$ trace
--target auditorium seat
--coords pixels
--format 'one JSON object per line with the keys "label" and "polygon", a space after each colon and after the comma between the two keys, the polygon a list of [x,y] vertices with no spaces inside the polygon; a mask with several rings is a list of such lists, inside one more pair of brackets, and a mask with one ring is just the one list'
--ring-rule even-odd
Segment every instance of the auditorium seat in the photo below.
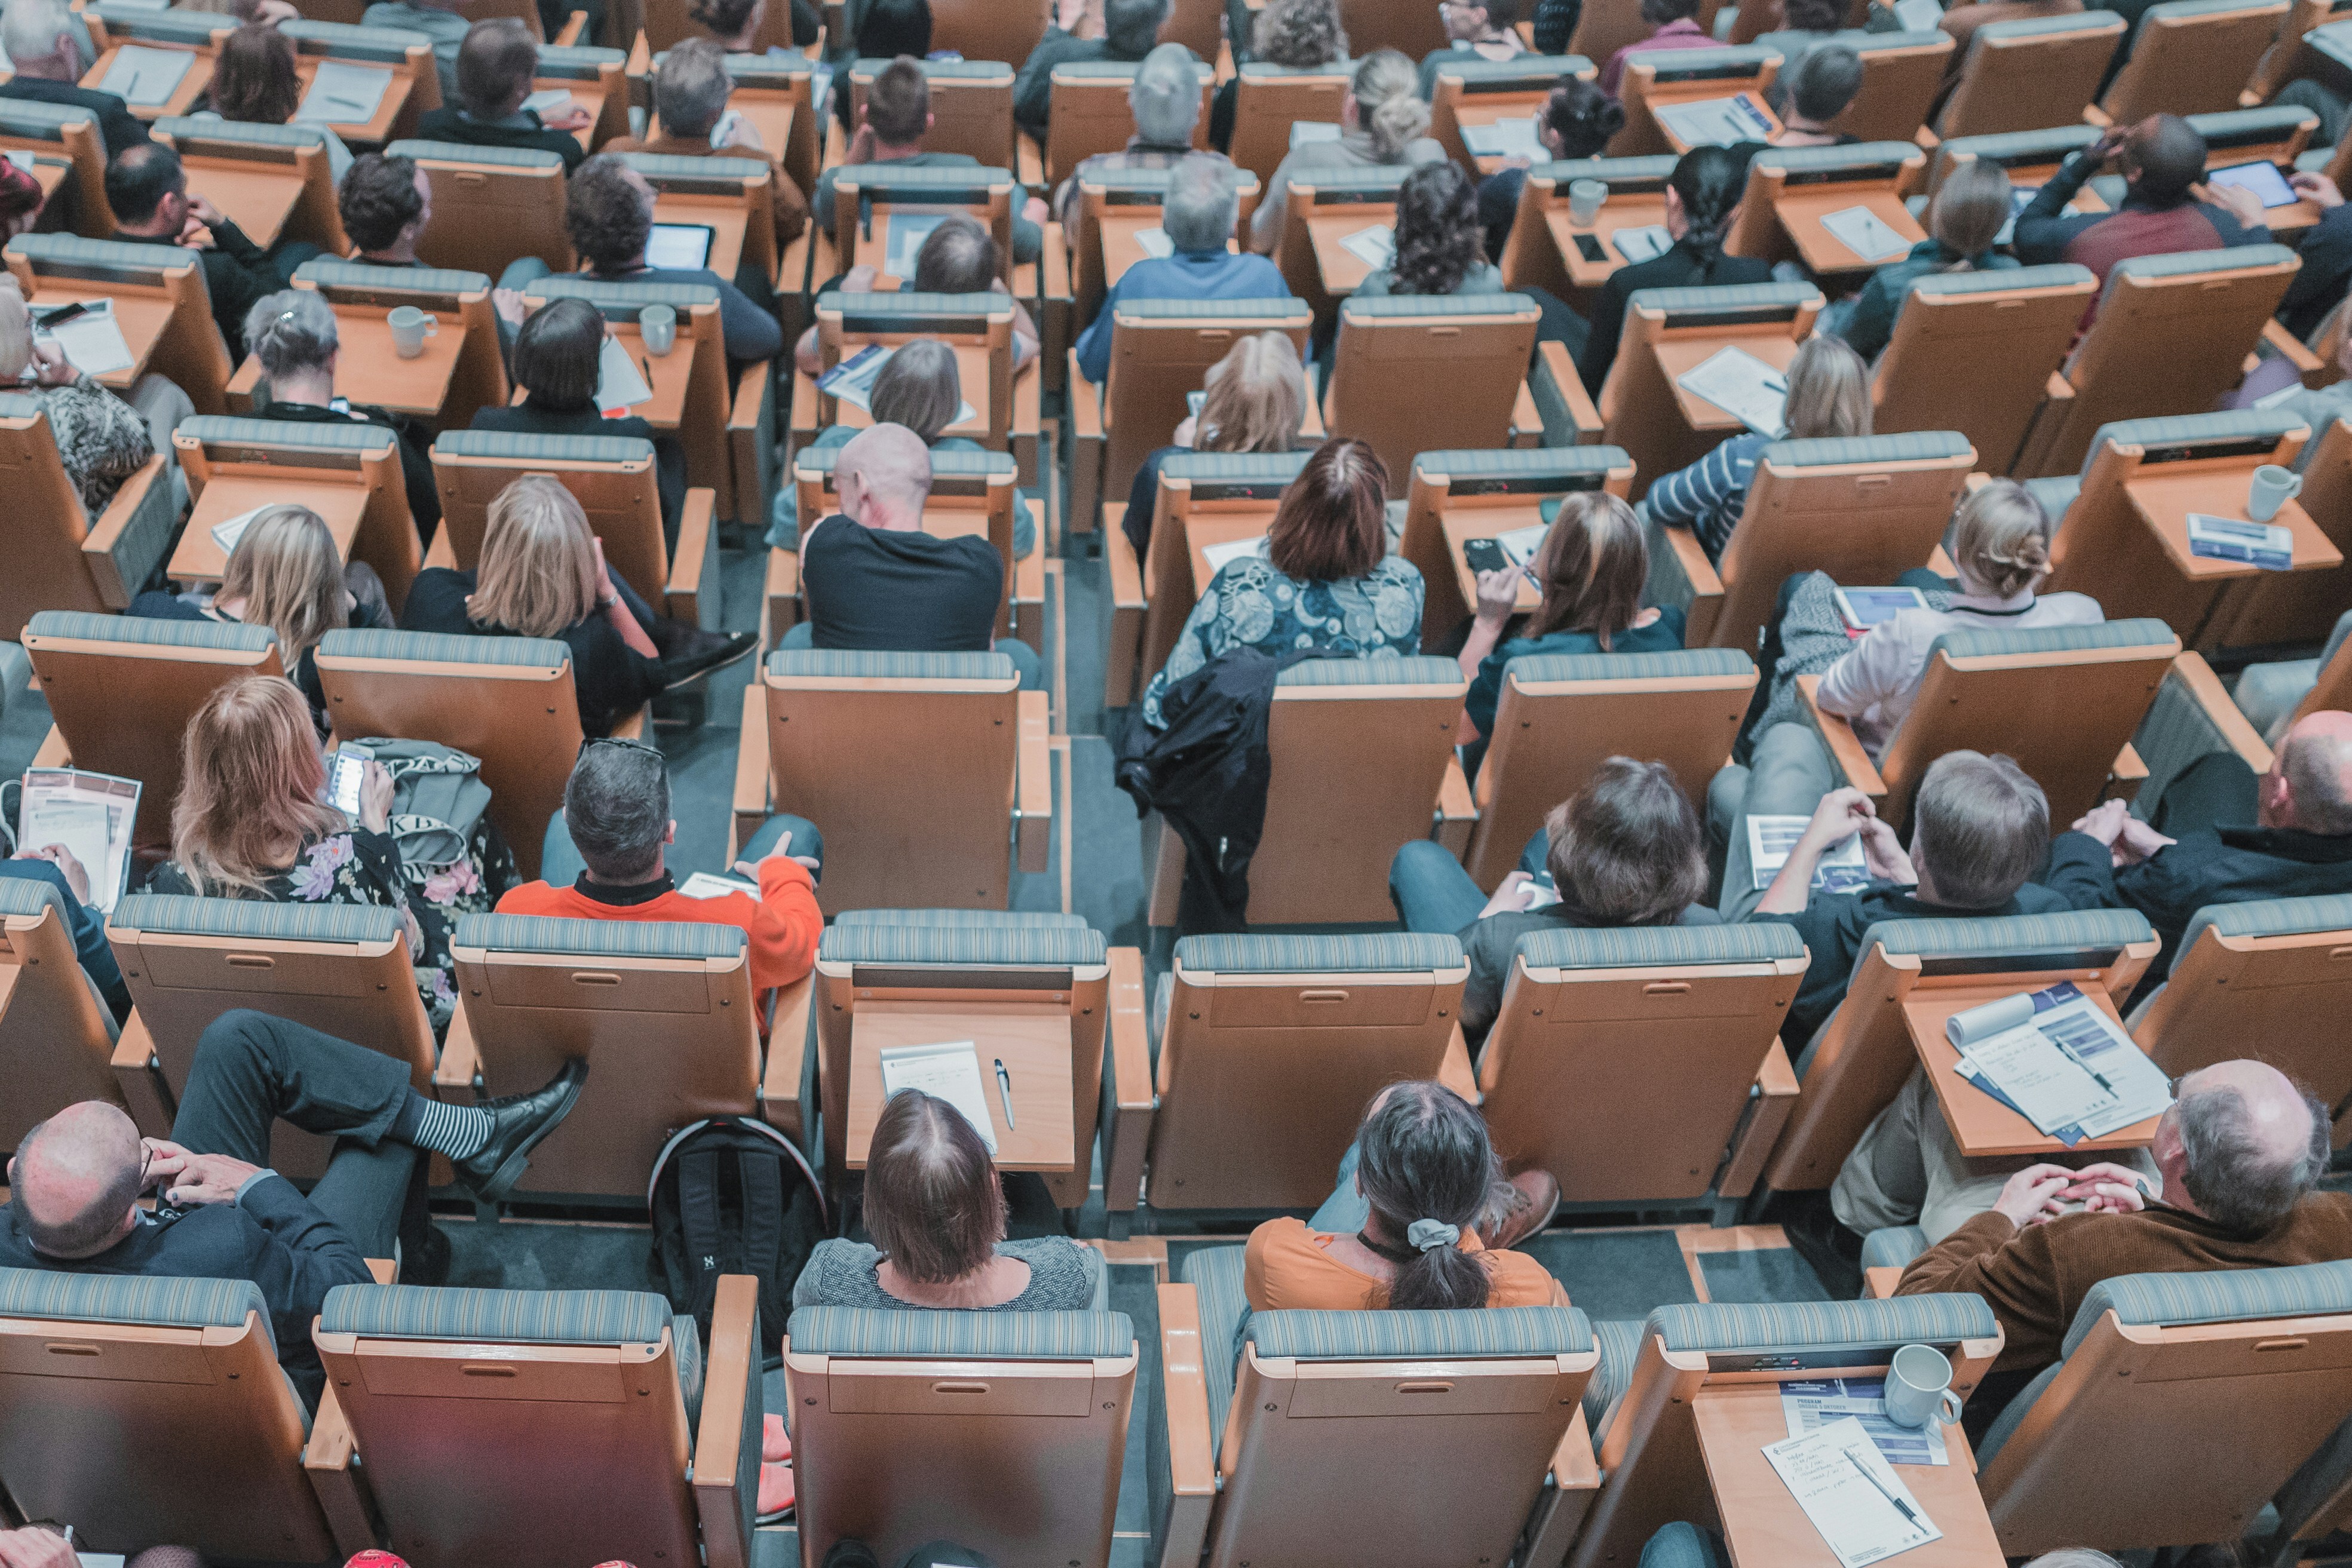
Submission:
{"label": "auditorium seat", "polygon": [[155,121],[153,134],[181,155],[191,193],[205,197],[258,246],[268,249],[287,240],[310,242],[336,256],[351,248],[341,224],[324,131],[312,125],[275,125],[167,117]]}
{"label": "auditorium seat", "polygon": [[[1139,63],[1099,58],[1055,64],[1052,69],[1051,110],[1044,149],[1045,183],[1057,187],[1088,155],[1122,151],[1137,131],[1128,97]],[[1216,76],[1210,64],[1195,64],[1201,90],[1201,110],[1193,127],[1192,146],[1206,149],[1210,100]]]}
{"label": "auditorium seat", "polygon": [[[1596,287],[1626,261],[1610,241],[1617,230],[1664,225],[1665,183],[1677,161],[1672,154],[1539,162],[1528,169],[1499,265],[1506,288],[1541,287],[1566,300]],[[1576,226],[1568,210],[1570,186],[1580,180],[1595,180],[1608,188],[1604,204],[1591,225]]]}
{"label": "auditorium seat", "polygon": [[2295,500],[2338,552],[2346,554],[2348,565],[2329,570],[2263,574],[2235,583],[2217,611],[2209,638],[2214,647],[2248,647],[2265,643],[2310,644],[2333,636],[2339,614],[2352,602],[2352,421],[2340,414],[2311,433],[2305,449],[2317,445],[2303,466],[2305,485]]}
{"label": "auditorium seat", "polygon": [[1371,228],[1393,234],[1399,189],[1413,171],[1410,164],[1307,168],[1295,170],[1287,186],[1279,235],[1272,256],[1294,296],[1307,302],[1315,311],[1318,332],[1331,329],[1339,304],[1377,267],[1344,246],[1347,239]]}
{"label": "auditorium seat", "polygon": [[1031,1562],[1108,1568],[1131,1420],[1138,1419],[1135,1382],[1140,1357],[1134,1327],[1126,1312],[892,1311],[812,1305],[793,1312],[784,1342],[784,1381],[791,1394],[802,1561],[818,1563],[844,1537],[863,1542],[887,1563],[943,1539],[1002,1563]]}
{"label": "auditorium seat", "polygon": [[1914,431],[1952,431],[1967,439],[1984,472],[2008,473],[2047,387],[2073,342],[2082,314],[2099,287],[2090,269],[2070,264],[2017,269],[1928,273],[1911,281],[1889,342],[1873,371],[1874,429],[1882,435]]}
{"label": "auditorium seat", "polygon": [[1862,142],[1911,141],[1922,128],[1946,81],[1954,46],[1951,35],[1938,29],[1874,33],[1856,29],[1837,33],[1823,40],[1855,49],[1864,70],[1861,89],[1837,121],[1841,131]]}
{"label": "auditorium seat", "polygon": [[1880,258],[1864,256],[1828,231],[1823,217],[1863,205],[1908,245],[1927,237],[1901,199],[1924,182],[1927,153],[1906,140],[1820,147],[1765,148],[1749,164],[1747,190],[1727,229],[1724,250],[1730,254],[1772,261],[1797,260],[1814,277],[1829,283],[1856,283],[1874,271]]}
{"label": "auditorium seat", "polygon": [[[436,423],[443,430],[465,430],[479,408],[507,406],[509,392],[488,276],[475,272],[383,267],[320,256],[302,264],[294,274],[295,287],[313,288],[335,307],[371,318],[407,305],[463,330],[464,336]],[[258,361],[249,357],[236,381],[259,380]],[[370,368],[346,361],[363,377]]]}
{"label": "auditorium seat", "polygon": [[12,569],[0,578],[0,640],[16,641],[29,620],[43,609],[95,612],[123,610],[162,563],[175,524],[173,487],[161,456],[152,458],[122,483],[104,512],[93,520],[83,509],[79,490],[68,474],[44,404],[37,398],[18,393],[0,393],[0,479],[17,498],[18,521],[9,531]]}
{"label": "auditorium seat", "polygon": [[2272,100],[2284,87],[2301,77],[2324,78],[2332,68],[2326,56],[2305,41],[2309,33],[2346,16],[2345,0],[2294,0],[2273,43],[2262,57],[2241,95],[2240,103],[2249,107]]}
{"label": "auditorium seat", "polygon": [[[1935,148],[1923,191],[1931,197],[1957,168],[1970,161],[1992,162],[2009,172],[2014,191],[2039,187],[2055,173],[2068,157],[2097,141],[2101,133],[2097,127],[2073,121],[2007,131],[1947,137]],[[2065,210],[2076,214],[2110,210],[2099,190],[2115,188],[2113,180],[2102,175],[2084,183]],[[2042,20],[2081,22],[2081,15]]]}
{"label": "auditorium seat", "polygon": [[2334,624],[2316,658],[2251,664],[2242,671],[2231,691],[2231,700],[2265,739],[2283,731],[2286,725],[2314,710],[2352,708],[2352,658],[2342,653],[2348,635],[2352,633],[2352,611],[2348,611]]}
{"label": "auditorium seat", "polygon": [[225,389],[233,365],[211,311],[205,278],[194,252],[166,254],[152,246],[86,239],[66,235],[24,234],[7,242],[6,261],[28,303],[37,309],[94,297],[111,298],[118,325],[137,362],[131,371],[109,371],[98,379],[120,394],[127,394],[139,370],[163,374],[186,392],[199,414],[224,412]]}
{"label": "auditorium seat", "polygon": [[1352,67],[1344,62],[1302,69],[1262,60],[1250,60],[1238,66],[1234,131],[1229,154],[1237,168],[1248,171],[1264,186],[1291,149],[1294,126],[1300,124],[1340,125],[1342,103],[1351,87]]}
{"label": "auditorium seat", "polygon": [[[1422,451],[1413,458],[1399,553],[1417,568],[1424,583],[1423,650],[1435,653],[1475,611],[1475,583],[1460,554],[1467,541],[1548,525],[1564,497],[1570,493],[1601,491],[1622,499],[1633,476],[1632,459],[1618,447],[1585,444],[1509,451],[1479,448]],[[1538,600],[1531,582],[1521,587],[1520,610],[1532,611]]]}
{"label": "auditorium seat", "polygon": [[938,216],[950,213],[967,214],[992,235],[1008,285],[1013,280],[1013,175],[1005,167],[916,166],[890,163],[841,164],[835,173],[835,210],[812,214],[818,233],[813,263],[813,287],[864,263],[876,267],[885,288],[911,288],[914,281],[910,255],[890,242],[889,223],[893,213],[902,210],[924,223],[927,232]]}
{"label": "auditorium seat", "polygon": [[[815,68],[801,51],[790,50],[781,54],[729,54],[725,68],[735,88],[728,101],[758,129],[770,159],[776,161],[805,196],[813,194],[816,187],[831,106],[821,115],[814,104]],[[807,236],[786,252],[779,290],[794,294],[811,282],[806,276]],[[657,114],[649,121],[648,135],[658,129]],[[798,254],[803,268],[792,272],[794,252]],[[824,68],[829,81],[830,66]]]}
{"label": "auditorium seat", "polygon": [[1958,78],[1934,120],[1933,132],[1944,141],[2054,127],[2079,120],[2096,95],[2108,66],[2129,25],[2114,11],[2097,9],[2072,14],[1987,23],[1974,29],[1960,66]]}
{"label": "auditorium seat", "polygon": [[[1387,467],[1391,498],[1403,498],[1415,457],[1424,451],[1531,446],[1542,437],[1542,420],[1524,385],[1540,318],[1537,302],[1524,294],[1401,296],[1345,300],[1339,308],[1339,325],[1330,376],[1322,403],[1326,426],[1372,445]],[[1432,399],[1409,393],[1412,386],[1444,386],[1444,396]]]}
{"label": "auditorium seat", "polygon": [[1139,564],[1122,535],[1126,502],[1107,504],[1105,553],[1113,590],[1112,617],[1105,659],[1105,706],[1126,707],[1148,685],[1175,647],[1183,625],[1216,575],[1203,551],[1265,537],[1285,488],[1305,465],[1307,453],[1239,454],[1177,452],[1161,463],[1147,559]]}
{"label": "auditorium seat", "polygon": [[[1097,313],[1105,295],[1144,254],[1139,236],[1142,230],[1160,227],[1166,193],[1177,176],[1174,168],[1097,170],[1080,180],[1076,225],[1065,235],[1073,287],[1065,347]],[[1261,175],[1237,170],[1236,238],[1245,243],[1263,183]],[[1049,318],[1056,302],[1048,297]]]}
{"label": "auditorium seat", "polygon": [[562,158],[546,150],[404,140],[386,147],[386,153],[415,159],[432,188],[435,220],[417,241],[420,256],[431,267],[499,277],[513,260],[535,256],[557,273],[570,272],[575,260],[564,222],[566,183]]}
{"label": "auditorium seat", "polygon": [[[421,115],[443,106],[443,94],[432,39],[420,33],[299,17],[278,24],[282,35],[295,44],[299,68],[330,60],[392,73],[382,99],[362,140],[376,139],[388,142],[413,136]],[[338,0],[312,0],[322,11]],[[454,209],[441,206],[436,181],[436,208],[446,213]]]}
{"label": "auditorium seat", "polygon": [[44,882],[11,876],[0,879],[0,930],[6,943],[0,965],[0,1082],[8,1087],[0,1099],[0,1151],[14,1150],[35,1124],[78,1101],[100,1100],[121,1105],[142,1123],[142,1132],[160,1135],[168,1131],[169,1118],[157,1122],[124,1094],[110,1067],[118,1030],[108,1006],[79,966],[68,909],[58,889]]}
{"label": "auditorium seat", "polygon": [[[1686,102],[1719,100],[1750,93],[1760,102],[1785,63],[1777,48],[1758,45],[1640,52],[1627,57],[1619,87],[1626,123],[1611,140],[1605,151],[1612,159],[1678,152],[1684,150],[1655,115],[1656,109]],[[1596,0],[1591,11],[1580,23],[1570,51],[1592,59],[1606,61],[1619,46],[1586,37],[1604,9],[1630,20],[1635,8],[1615,0],[1605,7]],[[1636,38],[1652,30],[1646,20],[1635,20]]]}
{"label": "auditorium seat", "polygon": [[[1026,54],[1000,57],[981,57],[958,59],[926,59],[919,63],[929,86],[932,123],[921,141],[927,153],[964,153],[984,167],[1017,168],[1013,108],[1014,63],[1026,58]],[[887,58],[858,58],[853,66],[850,79],[852,124],[859,123],[873,80],[891,61]],[[940,32],[940,19],[933,16],[934,36]]]}
{"label": "auditorium seat", "polygon": [[103,239],[112,235],[116,225],[102,188],[108,156],[94,111],[79,106],[55,105],[33,100],[0,99],[0,152],[21,154],[32,162],[31,172],[50,200],[38,219],[42,228]]}
{"label": "auditorium seat", "polygon": [[[2166,674],[2132,741],[2146,773],[2132,801],[2135,815],[2146,820],[2173,779],[2205,757],[2221,751],[2235,751],[2256,776],[2268,770],[2273,756],[2265,736],[2295,705],[2280,701],[2257,705],[2267,722],[2260,728],[2241,710],[2200,653],[2184,650]],[[2334,679],[2352,674],[2352,666],[2337,661]]]}
{"label": "auditorium seat", "polygon": [[[861,293],[835,292],[820,297],[814,310],[821,363],[826,372],[872,345],[897,347],[919,339],[935,339],[955,350],[962,399],[974,409],[975,418],[949,423],[940,434],[971,439],[994,451],[1013,453],[1020,461],[1023,483],[1037,485],[1040,472],[1040,378],[1031,368],[1014,372],[1014,300],[1003,293],[949,294],[914,292],[910,285],[897,291]],[[870,412],[820,392],[813,378],[795,372],[791,423],[796,450],[831,424],[861,428],[874,423]]]}
{"label": "auditorium seat", "polygon": [[174,579],[216,581],[226,569],[226,556],[211,529],[257,507],[285,503],[307,506],[325,519],[345,561],[362,561],[376,570],[393,606],[401,605],[423,559],[417,528],[409,509],[397,435],[382,426],[198,415],[180,422],[173,441],[195,505],[167,567]]}
{"label": "auditorium seat", "polygon": [[1005,62],[1015,66],[1026,60],[1044,35],[1048,18],[1044,7],[1004,6],[996,0],[936,0],[931,6],[933,47],[960,53],[966,60]]}
{"label": "auditorium seat", "polygon": [[156,104],[124,102],[130,113],[152,125],[161,119],[184,115],[207,94],[219,46],[235,27],[234,18],[225,15],[163,10],[102,1],[86,6],[83,13],[98,58],[89,63],[83,78],[93,88],[100,87],[126,46],[153,54],[186,54],[194,57],[163,102]]}
{"label": "auditorium seat", "polygon": [[775,168],[766,158],[752,154],[737,157],[686,157],[629,152],[617,155],[647,181],[656,193],[654,221],[662,224],[702,225],[714,230],[705,267],[723,279],[756,279],[751,297],[757,301],[771,293],[780,265],[774,231]]}
{"label": "auditorium seat", "polygon": [[1455,51],[1440,58],[1431,99],[1432,119],[1428,135],[1441,144],[1450,160],[1483,176],[1502,166],[1501,155],[1473,153],[1463,137],[1464,126],[1487,126],[1501,120],[1525,121],[1541,112],[1553,89],[1570,78],[1591,82],[1599,74],[1593,61],[1580,56],[1522,53],[1504,61],[1487,60],[1474,51]]}
{"label": "auditorium seat", "polygon": [[2130,125],[2156,112],[2188,115],[2235,109],[2257,63],[2274,40],[2289,11],[2289,0],[2169,0],[2146,9],[2134,28],[2128,59],[2108,82],[2095,108],[2084,115],[2096,124]]}
{"label": "auditorium seat", "polygon": [[[1598,440],[1627,450],[1637,465],[1633,493],[1637,499],[1657,477],[1696,462],[1728,435],[1747,428],[1736,416],[1694,397],[1675,381],[1726,347],[1737,347],[1785,373],[1823,306],[1823,295],[1811,283],[1766,284],[1636,290],[1628,302],[1618,353],[1592,408],[1600,423]],[[1568,393],[1572,407],[1581,397],[1580,387]]]}
{"label": "auditorium seat", "polygon": [[582,135],[583,147],[592,152],[612,139],[629,134],[629,91],[625,78],[625,53],[621,49],[557,44],[540,47],[532,83],[533,90],[560,89],[572,92],[574,106],[591,110],[592,123]]}

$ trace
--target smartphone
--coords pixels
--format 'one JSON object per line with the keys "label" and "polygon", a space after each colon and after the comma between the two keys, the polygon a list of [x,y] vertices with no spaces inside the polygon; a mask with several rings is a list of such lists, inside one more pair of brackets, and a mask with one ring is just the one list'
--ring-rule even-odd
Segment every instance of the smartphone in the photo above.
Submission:
{"label": "smartphone", "polygon": [[367,763],[373,759],[372,748],[355,742],[347,742],[340,747],[333,757],[329,786],[331,803],[348,817],[355,820],[359,814],[361,791]]}
{"label": "smartphone", "polygon": [[1507,570],[1512,564],[1499,542],[1492,538],[1474,538],[1465,542],[1463,549],[1464,559],[1474,573]]}
{"label": "smartphone", "polygon": [[1580,256],[1587,261],[1597,265],[1606,263],[1607,254],[1597,238],[1588,234],[1578,234],[1574,238]]}
{"label": "smartphone", "polygon": [[1904,587],[1839,588],[1834,591],[1835,601],[1847,627],[1854,632],[1864,632],[1907,609],[1928,608],[1924,594],[1917,589]]}

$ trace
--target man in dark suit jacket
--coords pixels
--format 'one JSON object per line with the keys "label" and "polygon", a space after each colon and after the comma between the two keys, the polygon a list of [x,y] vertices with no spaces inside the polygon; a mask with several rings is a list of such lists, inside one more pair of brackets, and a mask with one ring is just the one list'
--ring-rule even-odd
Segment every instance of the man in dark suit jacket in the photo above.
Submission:
{"label": "man in dark suit jacket", "polygon": [[474,23],[460,46],[455,68],[459,104],[430,110],[418,119],[417,136],[421,140],[473,145],[555,152],[568,172],[577,169],[588,154],[574,133],[591,124],[591,113],[576,100],[549,120],[523,105],[532,93],[539,47],[519,18],[499,17]]}
{"label": "man in dark suit jacket", "polygon": [[1043,141],[1050,114],[1053,68],[1060,64],[1108,60],[1139,62],[1155,46],[1171,10],[1170,0],[1103,0],[1104,37],[1082,40],[1073,33],[1087,11],[1086,0],[1058,0],[1055,19],[1017,73],[1014,88],[1014,117],[1019,127]]}
{"label": "man in dark suit jacket", "polygon": [[[104,192],[118,225],[115,241],[184,251],[199,259],[214,316],[233,362],[244,357],[246,319],[255,303],[286,286],[265,252],[204,197],[188,193],[186,175],[174,149],[145,142],[115,156],[107,170]],[[210,233],[210,246],[197,249],[187,242],[199,225]]]}
{"label": "man in dark suit jacket", "polygon": [[[26,1135],[6,1168],[12,1200],[0,1210],[0,1267],[101,1274],[249,1280],[268,1301],[279,1362],[307,1403],[315,1405],[324,1384],[310,1328],[331,1287],[369,1281],[368,1257],[389,1257],[396,1237],[409,1245],[412,1265],[428,1244],[418,1151],[448,1155],[460,1182],[494,1202],[518,1181],[532,1148],[570,1112],[586,1075],[585,1060],[572,1059],[544,1090],[475,1107],[429,1102],[412,1090],[406,1062],[286,1020],[243,1009],[224,1014],[201,1035],[170,1139],[143,1139],[121,1108],[88,1101],[61,1109]],[[307,1198],[266,1166],[272,1124],[277,1118],[339,1141],[330,1168]],[[159,1204],[152,1215],[138,1201],[152,1189]]]}

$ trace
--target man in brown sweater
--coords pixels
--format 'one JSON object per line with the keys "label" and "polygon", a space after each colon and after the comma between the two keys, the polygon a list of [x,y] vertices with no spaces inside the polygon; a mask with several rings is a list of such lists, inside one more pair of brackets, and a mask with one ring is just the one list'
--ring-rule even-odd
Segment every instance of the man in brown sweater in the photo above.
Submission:
{"label": "man in brown sweater", "polygon": [[1973,1292],[1994,1309],[2006,1340],[1994,1373],[2025,1376],[2053,1362],[2076,1312],[2092,1287],[2109,1278],[2137,1273],[2280,1267],[2352,1259],[2352,1196],[2313,1191],[2330,1157],[2327,1111],[2272,1066],[2234,1060],[2188,1075],[2158,1125],[2152,1150],[2162,1185],[2150,1193],[2146,1177],[2109,1163],[2072,1170],[2054,1165],[2032,1166],[2011,1177],[1994,1208],[1970,1219],[1906,1268],[1895,1293]]}

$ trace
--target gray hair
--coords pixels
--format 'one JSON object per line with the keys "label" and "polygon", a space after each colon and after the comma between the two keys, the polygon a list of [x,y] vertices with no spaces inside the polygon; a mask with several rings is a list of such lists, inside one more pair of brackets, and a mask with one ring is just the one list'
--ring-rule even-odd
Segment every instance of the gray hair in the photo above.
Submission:
{"label": "gray hair", "polygon": [[2199,1209],[2217,1225],[2237,1232],[2264,1231],[2291,1213],[2327,1168],[2330,1154],[2330,1120],[2326,1107],[2307,1093],[2301,1095],[2313,1123],[2305,1146],[2284,1163],[2273,1157],[2252,1125],[2246,1098],[2235,1089],[2220,1088],[2183,1094],[2175,1105],[2184,1159],[2183,1181]]}
{"label": "gray hair", "polygon": [[1239,196],[1224,168],[1206,155],[1188,154],[1176,167],[1163,207],[1162,228],[1176,250],[1187,252],[1223,250],[1234,235]]}
{"label": "gray hair", "polygon": [[0,46],[13,60],[38,59],[54,54],[58,36],[71,33],[73,25],[68,6],[59,0],[8,0],[4,16],[0,16]]}
{"label": "gray hair", "polygon": [[734,84],[725,67],[725,51],[715,40],[698,37],[683,41],[668,50],[655,80],[655,103],[663,131],[673,136],[706,137],[722,116]]}
{"label": "gray hair", "polygon": [[671,817],[671,793],[663,758],[631,744],[592,741],[583,749],[565,788],[563,818],[581,859],[599,880],[624,883],[649,879],[658,859]]}
{"label": "gray hair", "polygon": [[2049,807],[2042,789],[2011,757],[1959,749],[1940,757],[1927,771],[1914,802],[1913,855],[1924,859],[1938,901],[1965,909],[1990,910],[2004,905],[2040,867],[2049,850]]}
{"label": "gray hair", "polygon": [[258,358],[265,372],[273,378],[322,368],[339,347],[337,322],[332,309],[320,295],[313,290],[286,289],[263,298],[252,308],[245,321],[245,334],[248,349]]}
{"label": "gray hair", "polygon": [[2352,800],[2347,800],[2343,766],[2346,745],[2334,736],[2306,732],[2283,737],[2276,766],[2288,785],[2295,827],[2306,831],[2329,836],[2352,835]]}
{"label": "gray hair", "polygon": [[1138,132],[1146,141],[1163,146],[1190,143],[1199,117],[1201,99],[1199,80],[1191,51],[1180,43],[1160,44],[1140,63],[1128,96]]}

